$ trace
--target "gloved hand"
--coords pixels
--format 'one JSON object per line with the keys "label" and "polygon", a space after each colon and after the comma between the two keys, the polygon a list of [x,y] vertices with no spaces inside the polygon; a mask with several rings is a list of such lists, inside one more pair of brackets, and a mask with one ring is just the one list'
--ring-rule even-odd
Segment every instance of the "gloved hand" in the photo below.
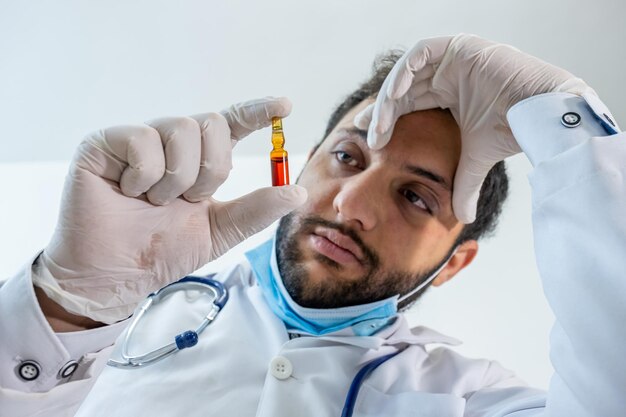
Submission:
{"label": "gloved hand", "polygon": [[291,112],[291,102],[284,98],[266,98],[235,105],[222,113],[208,113],[185,118],[164,118],[151,121],[147,125],[114,127],[92,133],[79,145],[66,180],[58,224],[51,240],[39,259],[41,270],[34,278],[47,295],[70,312],[106,323],[112,323],[128,317],[139,302],[151,292],[192,272],[303,203],[307,196],[305,189],[296,185],[263,188],[228,202],[216,202],[211,196],[227,177],[232,166],[231,151],[236,142],[255,130],[269,125],[273,116],[285,117]]}
{"label": "gloved hand", "polygon": [[414,111],[440,107],[450,109],[461,130],[462,140],[462,151],[454,182],[453,209],[456,216],[463,224],[475,221],[477,203],[481,186],[491,167],[496,163],[521,151],[508,126],[506,115],[509,109],[518,102],[535,95],[550,92],[567,92],[579,95],[595,95],[594,91],[581,80],[568,72],[524,53],[508,45],[499,44],[470,35],[461,34],[454,37],[440,37],[420,41],[397,62],[385,81],[375,103],[362,111],[355,119],[355,124],[363,130],[369,127],[368,138],[369,147],[380,150],[390,140],[395,122],[400,116]]}

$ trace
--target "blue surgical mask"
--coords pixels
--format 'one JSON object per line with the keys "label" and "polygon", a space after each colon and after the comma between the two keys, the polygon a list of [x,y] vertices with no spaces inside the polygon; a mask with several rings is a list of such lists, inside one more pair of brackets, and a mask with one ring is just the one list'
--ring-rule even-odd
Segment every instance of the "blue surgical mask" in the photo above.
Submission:
{"label": "blue surgical mask", "polygon": [[288,329],[318,336],[344,329],[349,327],[356,336],[368,336],[373,334],[390,323],[397,313],[398,295],[386,299],[371,303],[354,306],[324,309],[307,308],[299,305],[293,300],[285,288],[277,266],[275,243],[275,239],[272,239],[245,254],[251,265],[263,294],[271,309],[286,325]]}

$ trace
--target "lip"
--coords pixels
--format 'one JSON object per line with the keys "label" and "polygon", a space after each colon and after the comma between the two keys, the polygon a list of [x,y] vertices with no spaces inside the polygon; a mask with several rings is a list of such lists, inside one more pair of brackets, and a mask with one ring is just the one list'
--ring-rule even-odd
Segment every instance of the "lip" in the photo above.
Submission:
{"label": "lip", "polygon": [[315,250],[338,263],[347,265],[352,264],[362,265],[363,254],[361,249],[352,238],[336,230],[320,226],[316,228],[310,236],[310,241]]}

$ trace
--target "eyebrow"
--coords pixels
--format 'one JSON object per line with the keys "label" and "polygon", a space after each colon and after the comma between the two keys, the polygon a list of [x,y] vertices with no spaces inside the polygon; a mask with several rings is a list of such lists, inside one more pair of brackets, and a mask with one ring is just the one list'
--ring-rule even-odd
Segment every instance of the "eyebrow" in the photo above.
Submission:
{"label": "eyebrow", "polygon": [[446,190],[446,191],[451,192],[452,190],[450,185],[447,180],[443,177],[431,171],[418,166],[410,165],[404,165],[404,169],[416,175],[429,180],[436,183]]}
{"label": "eyebrow", "polygon": [[347,133],[353,136],[359,137],[361,139],[365,142],[367,142],[367,138],[368,132],[365,130],[359,129],[355,127],[352,127],[348,128],[344,128],[339,131]]}
{"label": "eyebrow", "polygon": [[[406,171],[408,171],[413,174],[429,180],[438,184],[442,187],[447,191],[451,192],[452,190],[451,186],[447,180],[442,176],[436,173],[422,167],[413,165],[405,165],[404,167]],[[365,130],[359,129],[355,127],[340,129],[344,132],[349,134],[360,138],[365,142],[367,142],[367,138],[368,132]]]}

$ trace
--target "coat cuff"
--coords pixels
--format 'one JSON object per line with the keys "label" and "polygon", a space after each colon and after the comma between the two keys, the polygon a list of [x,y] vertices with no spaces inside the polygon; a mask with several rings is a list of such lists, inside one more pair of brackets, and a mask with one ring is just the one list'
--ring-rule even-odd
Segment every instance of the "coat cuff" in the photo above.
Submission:
{"label": "coat cuff", "polygon": [[[32,279],[33,269],[38,255],[30,260],[18,273],[3,284],[0,288],[0,327],[0,367],[0,386],[24,392],[45,392],[57,385],[73,379],[60,377],[60,372],[71,361],[81,362],[81,358],[87,354],[99,351],[113,343],[125,326],[124,322],[95,329],[57,335],[50,326],[40,308],[34,291]],[[28,381],[20,377],[19,368],[24,361],[34,361],[40,366],[39,373],[35,379]],[[89,373],[82,370],[75,375]]]}
{"label": "coat cuff", "polygon": [[619,128],[613,118],[608,109],[596,96],[588,95],[583,97],[568,93],[549,93],[531,97],[516,104],[507,112],[507,118],[513,134],[518,143],[534,167],[568,150],[587,141],[591,138],[612,135],[619,132]]}

